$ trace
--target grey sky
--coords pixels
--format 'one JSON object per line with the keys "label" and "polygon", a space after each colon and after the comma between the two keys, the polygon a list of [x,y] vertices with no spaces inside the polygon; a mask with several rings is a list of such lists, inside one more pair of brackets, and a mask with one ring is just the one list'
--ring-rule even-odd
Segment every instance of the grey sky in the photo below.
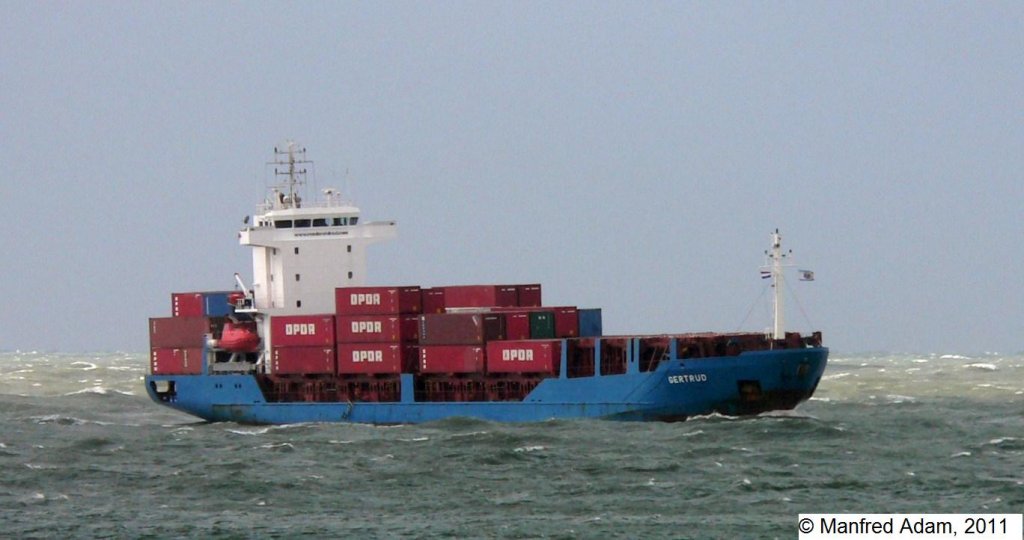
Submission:
{"label": "grey sky", "polygon": [[143,351],[147,345],[146,317],[169,315],[171,291],[232,288],[232,272],[252,273],[248,256],[234,233],[262,196],[272,146],[292,137],[308,147],[320,186],[342,187],[362,208],[366,219],[398,219],[401,237],[370,252],[372,283],[385,284],[543,282],[546,303],[604,308],[606,332],[642,332],[763,329],[769,324],[762,303],[744,320],[764,286],[757,273],[771,230],[779,227],[799,266],[816,270],[816,283],[792,283],[801,306],[790,300],[789,319],[800,330],[821,329],[835,352],[1015,352],[1024,350],[1024,231],[1020,222],[1024,183],[1024,2],[569,3],[555,2],[168,3],[3,1],[0,22],[0,155],[6,227],[0,245],[0,349]]}

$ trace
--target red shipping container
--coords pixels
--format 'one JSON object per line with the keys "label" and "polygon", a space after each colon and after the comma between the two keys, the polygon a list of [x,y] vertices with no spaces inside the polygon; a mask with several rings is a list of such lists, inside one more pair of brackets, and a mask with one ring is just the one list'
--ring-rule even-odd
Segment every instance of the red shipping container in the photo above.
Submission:
{"label": "red shipping container", "polygon": [[517,306],[526,307],[538,307],[542,306],[542,289],[540,284],[525,284],[516,286],[517,292]]}
{"label": "red shipping container", "polygon": [[492,373],[534,373],[557,374],[560,368],[561,352],[561,340],[530,340],[528,341],[495,341],[487,344],[487,372]]}
{"label": "red shipping container", "polygon": [[337,373],[342,374],[368,374],[401,373],[405,361],[405,357],[413,348],[397,343],[362,343],[350,344],[337,344]]}
{"label": "red shipping container", "polygon": [[422,289],[422,309],[424,314],[429,314],[444,313],[446,308],[445,297],[445,292],[444,288],[435,288],[431,289]]}
{"label": "red shipping container", "polygon": [[338,315],[336,319],[336,339],[338,343],[385,342],[416,342],[419,338],[419,315],[358,315],[346,316]]}
{"label": "red shipping container", "polygon": [[210,333],[219,335],[226,319],[218,317],[165,317],[149,319],[150,327],[150,348],[202,348],[205,344],[205,334]]}
{"label": "red shipping container", "polygon": [[554,307],[549,309],[554,312],[554,320],[556,337],[562,338],[575,337],[579,336],[579,320],[578,309],[575,307]]}
{"label": "red shipping container", "polygon": [[175,317],[199,317],[205,315],[204,298],[202,293],[172,293],[172,315]]}
{"label": "red shipping container", "polygon": [[419,335],[421,345],[459,345],[482,344],[487,341],[505,339],[504,315],[488,313],[447,313],[445,314],[429,314],[420,316],[420,326]]}
{"label": "red shipping container", "polygon": [[287,375],[330,374],[335,373],[335,350],[331,347],[276,347],[272,350],[271,359],[271,370],[272,374]]}
{"label": "red shipping container", "polygon": [[152,348],[151,353],[151,374],[156,375],[167,375],[198,374],[202,372],[203,348]]}
{"label": "red shipping container", "polygon": [[421,289],[415,285],[408,287],[344,287],[335,289],[336,307],[336,313],[342,315],[385,315],[405,313],[420,313],[422,309]]}
{"label": "red shipping container", "polygon": [[505,314],[506,332],[506,339],[511,340],[526,340],[530,339],[530,318],[528,312],[510,312]]}
{"label": "red shipping container", "polygon": [[270,323],[271,345],[274,348],[289,347],[333,347],[335,341],[335,325],[334,316],[329,314],[321,315],[272,316]]}
{"label": "red shipping container", "polygon": [[484,349],[480,346],[467,345],[433,345],[419,347],[419,360],[418,369],[420,373],[483,373],[485,365]]}
{"label": "red shipping container", "polygon": [[445,303],[445,308],[463,307],[517,306],[517,286],[489,285],[465,285],[463,286],[452,286],[444,287]]}

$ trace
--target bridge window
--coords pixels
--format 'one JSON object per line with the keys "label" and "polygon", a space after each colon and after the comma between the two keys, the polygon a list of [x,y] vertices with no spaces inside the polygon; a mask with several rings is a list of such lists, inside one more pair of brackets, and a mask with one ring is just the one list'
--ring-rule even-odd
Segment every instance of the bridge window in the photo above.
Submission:
{"label": "bridge window", "polygon": [[318,218],[313,220],[313,226],[315,227],[319,227],[328,226],[327,219],[325,218]]}
{"label": "bridge window", "polygon": [[295,220],[295,227],[310,227],[311,221],[310,219],[299,219]]}
{"label": "bridge window", "polygon": [[349,220],[349,225],[356,225],[358,220],[358,217],[351,217]]}
{"label": "bridge window", "polygon": [[333,220],[333,225],[336,226],[344,226],[348,224],[348,222],[347,218],[343,217],[334,217]]}
{"label": "bridge window", "polygon": [[292,220],[275,220],[274,224],[276,228],[292,228],[293,225]]}

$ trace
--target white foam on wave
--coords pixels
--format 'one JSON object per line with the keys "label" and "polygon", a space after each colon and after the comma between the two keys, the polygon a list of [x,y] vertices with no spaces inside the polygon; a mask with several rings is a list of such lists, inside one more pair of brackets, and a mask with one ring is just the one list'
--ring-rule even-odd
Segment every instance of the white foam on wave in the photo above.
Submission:
{"label": "white foam on wave", "polygon": [[33,373],[35,370],[31,368],[24,368],[26,369],[21,369],[9,372],[3,375],[12,375],[24,373]]}
{"label": "white foam on wave", "polygon": [[940,356],[940,359],[950,359],[965,360],[970,359],[969,357],[953,354],[947,354]]}
{"label": "white foam on wave", "polygon": [[397,439],[398,441],[405,442],[422,442],[430,440],[430,438],[428,437],[417,437],[415,438],[401,438]]}
{"label": "white foam on wave", "polygon": [[952,458],[963,457],[968,457],[972,455],[972,453],[968,451],[963,451],[951,455],[950,457]]}
{"label": "white foam on wave", "polygon": [[94,363],[82,361],[76,361],[68,365],[73,366],[85,366],[82,371],[89,371],[93,370],[98,369],[98,366]]}
{"label": "white foam on wave", "polygon": [[451,434],[448,438],[453,438],[472,437],[482,435],[486,435],[490,432],[486,431],[471,431],[473,432],[461,433]]}
{"label": "white foam on wave", "polygon": [[513,451],[517,453],[527,453],[545,450],[547,448],[544,446],[538,445],[529,446],[517,447]]}
{"label": "white foam on wave", "polygon": [[1016,437],[1001,437],[1003,438],[998,438],[990,440],[987,444],[994,445],[1000,445],[1006,442],[1010,442],[1018,440]]}
{"label": "white foam on wave", "polygon": [[989,363],[971,363],[973,364],[968,364],[964,366],[965,368],[981,370],[990,371],[995,371],[998,369],[996,365]]}
{"label": "white foam on wave", "polygon": [[69,392],[62,395],[67,396],[83,394],[90,394],[107,395],[109,391],[108,389],[101,386],[93,386],[93,387],[82,389],[77,391]]}
{"label": "white foam on wave", "polygon": [[264,428],[244,429],[226,429],[227,432],[239,435],[251,436],[262,435],[267,433],[270,431],[270,427],[262,427]]}

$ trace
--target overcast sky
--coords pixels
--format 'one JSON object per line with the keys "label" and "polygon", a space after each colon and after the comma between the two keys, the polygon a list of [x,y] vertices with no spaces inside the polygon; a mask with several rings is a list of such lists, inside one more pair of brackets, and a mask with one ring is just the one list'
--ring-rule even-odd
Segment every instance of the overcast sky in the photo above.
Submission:
{"label": "overcast sky", "polygon": [[789,319],[796,330],[821,329],[834,352],[1009,353],[1024,351],[1024,2],[1010,2],[45,2],[0,0],[0,176],[5,217],[0,250],[0,350],[146,351],[148,317],[170,315],[170,292],[232,288],[234,271],[251,278],[249,253],[237,244],[236,229],[261,199],[272,147],[291,137],[307,147],[320,187],[338,186],[360,205],[365,219],[397,219],[400,238],[371,250],[369,264],[373,284],[543,283],[546,303],[603,308],[607,333],[762,330],[769,325],[764,282],[757,275],[771,231],[779,227],[798,267],[816,271],[815,283],[791,282]]}

